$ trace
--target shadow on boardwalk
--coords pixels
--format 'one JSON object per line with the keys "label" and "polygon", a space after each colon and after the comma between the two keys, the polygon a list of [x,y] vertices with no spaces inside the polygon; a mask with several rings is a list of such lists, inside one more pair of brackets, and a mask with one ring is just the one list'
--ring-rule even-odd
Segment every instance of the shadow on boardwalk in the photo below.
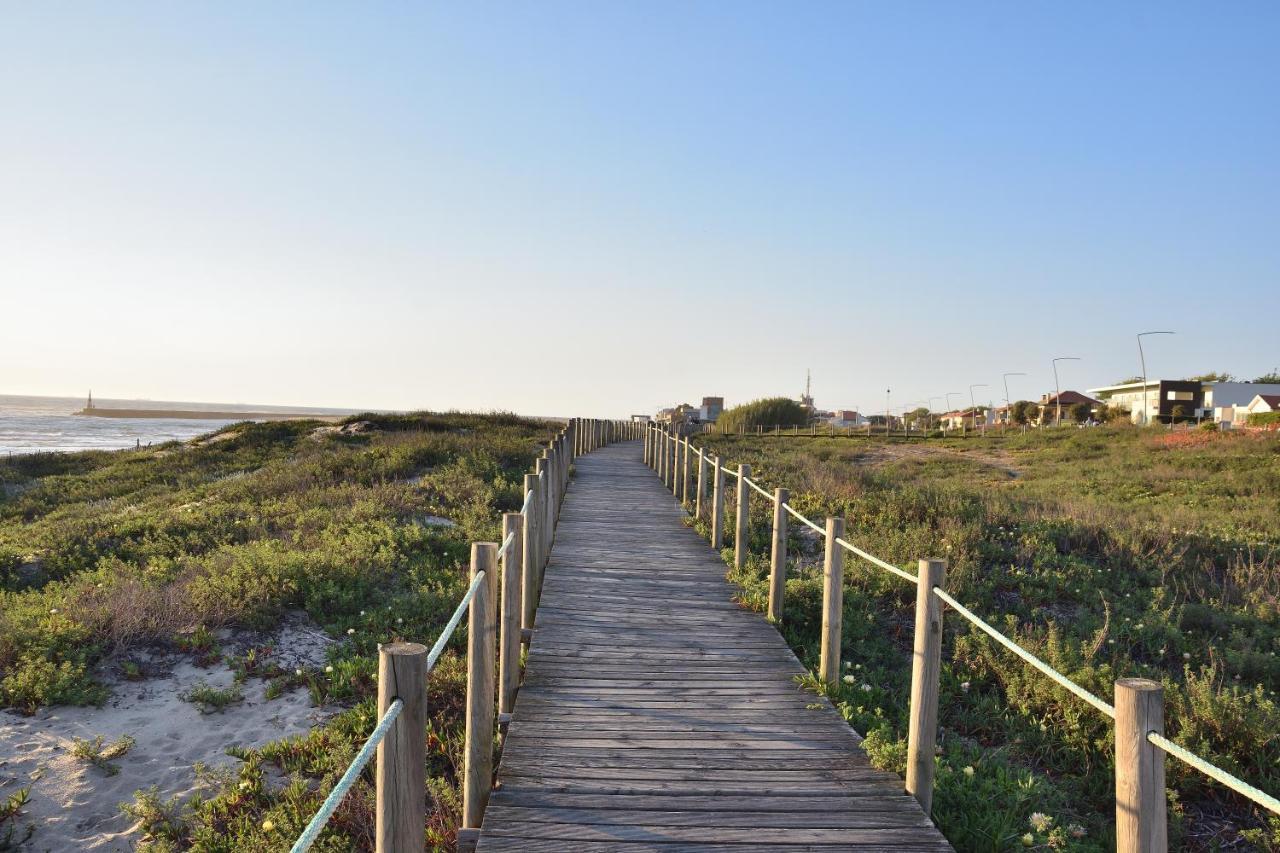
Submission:
{"label": "shadow on boardwalk", "polygon": [[546,579],[527,667],[478,845],[480,851],[801,850],[945,850],[949,847],[894,775],[869,768],[857,736],[828,702],[800,690],[793,679],[804,671],[776,631],[759,616],[734,606],[724,565],[703,540],[682,524],[683,510],[643,463],[638,441],[606,447],[576,460],[577,475],[567,495]]}

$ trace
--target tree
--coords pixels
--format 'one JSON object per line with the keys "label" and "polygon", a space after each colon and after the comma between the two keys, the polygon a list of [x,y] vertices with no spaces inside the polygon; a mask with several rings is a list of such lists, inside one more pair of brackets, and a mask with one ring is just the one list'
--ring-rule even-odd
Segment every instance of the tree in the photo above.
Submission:
{"label": "tree", "polygon": [[1183,404],[1179,403],[1173,406],[1171,412],[1172,418],[1175,422],[1186,417],[1187,410]]}
{"label": "tree", "polygon": [[1143,377],[1139,376],[1132,376],[1120,380],[1114,383],[1116,385],[1123,385],[1143,382]]}
{"label": "tree", "polygon": [[1276,369],[1269,373],[1258,377],[1252,380],[1253,383],[1258,384],[1280,384],[1280,369]]}
{"label": "tree", "polygon": [[1211,383],[1214,382],[1232,382],[1235,378],[1232,374],[1224,372],[1210,372],[1199,375],[1188,377],[1187,381],[1195,381]]}
{"label": "tree", "polygon": [[1071,405],[1069,412],[1071,418],[1077,423],[1083,423],[1089,419],[1091,412],[1089,405],[1082,402]]}
{"label": "tree", "polygon": [[717,421],[717,429],[730,434],[744,429],[753,430],[758,426],[770,427],[775,426],[806,426],[809,422],[809,412],[796,401],[783,397],[776,397],[757,400],[725,410]]}
{"label": "tree", "polygon": [[1012,404],[1010,411],[1010,415],[1013,422],[1020,425],[1026,425],[1038,415],[1038,407],[1035,403],[1025,400],[1020,400]]}

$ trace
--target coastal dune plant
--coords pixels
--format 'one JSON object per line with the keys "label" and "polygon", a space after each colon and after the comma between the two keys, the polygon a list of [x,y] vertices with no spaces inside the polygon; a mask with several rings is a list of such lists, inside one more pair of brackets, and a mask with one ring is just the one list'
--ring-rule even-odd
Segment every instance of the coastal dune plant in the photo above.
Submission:
{"label": "coastal dune plant", "polygon": [[755,430],[758,425],[768,428],[775,426],[789,427],[808,425],[811,414],[797,402],[786,397],[775,397],[756,400],[728,409],[721,413],[716,423],[718,431],[726,433],[738,432],[744,430]]}

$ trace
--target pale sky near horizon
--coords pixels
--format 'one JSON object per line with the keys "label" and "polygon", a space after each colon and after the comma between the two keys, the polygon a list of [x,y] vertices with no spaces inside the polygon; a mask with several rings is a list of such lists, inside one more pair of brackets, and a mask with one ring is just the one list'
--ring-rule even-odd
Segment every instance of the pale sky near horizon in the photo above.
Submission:
{"label": "pale sky near horizon", "polygon": [[1171,328],[1177,336],[1146,339],[1149,375],[1171,377],[1222,369],[1249,379],[1280,364],[1280,3],[771,3],[731,2],[344,4],[340,3],[0,3],[0,392],[376,408],[501,409],[535,414],[620,416],[715,394],[734,402],[799,391],[810,367],[818,406],[882,411],[888,387],[895,406],[953,392],[999,402],[1007,370],[1014,400],[1052,391],[1051,357],[1081,356],[1060,366],[1063,388],[1093,388],[1139,372],[1135,332]]}

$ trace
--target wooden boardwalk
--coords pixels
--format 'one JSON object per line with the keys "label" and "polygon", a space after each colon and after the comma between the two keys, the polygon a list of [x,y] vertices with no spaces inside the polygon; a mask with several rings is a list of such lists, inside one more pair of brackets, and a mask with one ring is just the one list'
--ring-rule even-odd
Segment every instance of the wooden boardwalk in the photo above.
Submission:
{"label": "wooden boardwalk", "polygon": [[642,461],[639,441],[606,446],[576,460],[577,476],[567,493],[546,578],[527,667],[478,843],[479,851],[725,851],[950,850],[897,776],[869,768],[858,737],[827,701],[799,689],[794,680],[804,670],[778,634],[761,616],[734,606],[724,564],[702,539],[682,524],[683,510]]}

